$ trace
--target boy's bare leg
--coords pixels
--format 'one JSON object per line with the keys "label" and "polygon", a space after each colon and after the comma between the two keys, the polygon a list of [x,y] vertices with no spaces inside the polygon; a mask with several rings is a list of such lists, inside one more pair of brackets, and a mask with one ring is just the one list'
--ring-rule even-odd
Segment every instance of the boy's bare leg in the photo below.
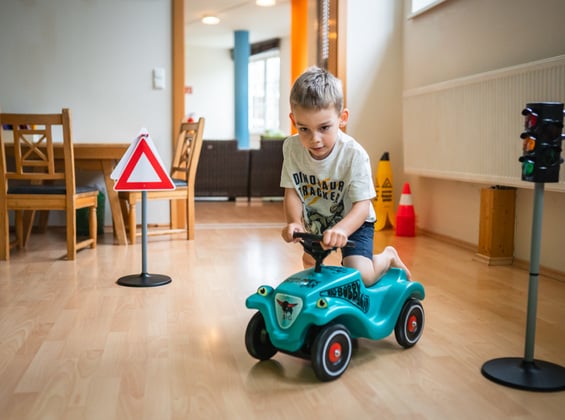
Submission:
{"label": "boy's bare leg", "polygon": [[[395,248],[388,246],[379,254],[374,254],[372,261],[366,257],[353,255],[344,258],[343,263],[344,266],[354,268],[360,272],[363,282],[367,287],[372,285],[377,282],[380,277],[391,267],[396,267],[405,270],[408,279],[411,280],[411,274],[407,267],[400,258]],[[314,259],[308,254],[303,254],[303,263],[305,268],[313,267],[315,263]]]}
{"label": "boy's bare leg", "polygon": [[363,280],[364,284],[368,287],[374,284],[379,278],[376,276],[373,262],[368,258],[363,256],[355,255],[351,255],[343,259],[343,265],[347,267],[353,268],[359,271]]}
{"label": "boy's bare leg", "polygon": [[375,254],[373,257],[373,261],[374,269],[378,279],[391,267],[395,267],[403,269],[406,273],[408,279],[411,280],[411,274],[407,267],[400,258],[395,248],[391,246],[387,246],[380,254]]}

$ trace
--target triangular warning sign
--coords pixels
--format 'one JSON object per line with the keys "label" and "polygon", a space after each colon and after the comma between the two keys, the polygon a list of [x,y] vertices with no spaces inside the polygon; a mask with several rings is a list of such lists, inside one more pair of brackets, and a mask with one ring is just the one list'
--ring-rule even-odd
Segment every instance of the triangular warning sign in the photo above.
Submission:
{"label": "triangular warning sign", "polygon": [[159,190],[174,190],[175,186],[169,175],[165,170],[158,156],[152,147],[149,139],[141,134],[131,154],[114,186],[114,190],[119,191],[136,191]]}
{"label": "triangular warning sign", "polygon": [[392,188],[392,184],[390,180],[388,179],[390,178],[386,178],[384,182],[383,183],[382,187],[385,188]]}

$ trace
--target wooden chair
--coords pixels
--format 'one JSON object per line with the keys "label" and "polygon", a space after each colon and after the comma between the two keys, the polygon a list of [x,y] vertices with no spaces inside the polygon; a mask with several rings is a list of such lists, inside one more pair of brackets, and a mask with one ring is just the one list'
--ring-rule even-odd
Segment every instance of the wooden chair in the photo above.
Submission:
{"label": "wooden chair", "polygon": [[[175,147],[171,169],[171,177],[175,185],[175,190],[165,191],[147,191],[147,200],[171,200],[171,216],[169,229],[157,228],[147,230],[147,235],[159,235],[186,232],[186,240],[194,240],[194,227],[195,219],[194,212],[195,180],[202,144],[205,119],[201,117],[197,122],[181,124]],[[136,213],[136,203],[141,200],[141,192],[131,191],[121,191],[119,195],[124,221],[128,229],[130,243],[134,244],[137,236],[142,234],[137,232]],[[174,217],[176,209],[172,202],[178,200],[183,200],[186,204],[185,218],[183,226],[176,227]]]}
{"label": "wooden chair", "polygon": [[[71,112],[64,108],[60,114],[18,114],[0,113],[0,124],[13,132],[13,138],[11,143],[0,133],[0,260],[9,260],[11,246],[25,247],[32,227],[35,210],[61,210],[66,212],[66,224],[67,260],[75,260],[77,250],[88,247],[95,248],[97,237],[97,223],[96,214],[98,191],[95,187],[76,187],[71,127]],[[89,234],[87,239],[77,242],[76,233],[76,209],[89,208]],[[9,214],[11,210],[15,211],[15,242],[10,241],[9,222]],[[62,143],[54,140],[54,134],[62,137]]]}

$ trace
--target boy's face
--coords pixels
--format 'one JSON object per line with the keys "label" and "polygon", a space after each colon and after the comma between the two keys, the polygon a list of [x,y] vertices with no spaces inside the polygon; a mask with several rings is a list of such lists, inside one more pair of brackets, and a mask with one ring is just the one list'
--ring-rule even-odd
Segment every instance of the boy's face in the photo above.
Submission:
{"label": "boy's face", "polygon": [[347,122],[349,114],[348,110],[344,109],[341,113],[337,112],[335,108],[331,107],[319,110],[312,109],[308,109],[298,106],[294,106],[289,116],[297,130],[302,144],[309,152],[314,159],[320,160],[325,158],[332,152],[340,128],[345,126]]}

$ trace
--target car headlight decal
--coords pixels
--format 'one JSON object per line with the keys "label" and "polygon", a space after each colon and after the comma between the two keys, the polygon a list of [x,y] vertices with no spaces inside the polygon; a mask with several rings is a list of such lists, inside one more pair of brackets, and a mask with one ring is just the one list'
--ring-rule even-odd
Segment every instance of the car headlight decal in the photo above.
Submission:
{"label": "car headlight decal", "polygon": [[295,321],[298,317],[303,308],[303,304],[302,299],[294,296],[288,295],[281,293],[277,293],[275,296],[275,309],[277,320],[279,325],[282,329],[286,329],[290,327]]}
{"label": "car headlight decal", "polygon": [[319,298],[316,304],[317,308],[324,309],[325,309],[328,307],[328,303],[326,299],[322,298]]}
{"label": "car headlight decal", "polygon": [[257,294],[264,297],[268,295],[272,292],[273,289],[271,287],[267,286],[260,286],[257,290]]}

